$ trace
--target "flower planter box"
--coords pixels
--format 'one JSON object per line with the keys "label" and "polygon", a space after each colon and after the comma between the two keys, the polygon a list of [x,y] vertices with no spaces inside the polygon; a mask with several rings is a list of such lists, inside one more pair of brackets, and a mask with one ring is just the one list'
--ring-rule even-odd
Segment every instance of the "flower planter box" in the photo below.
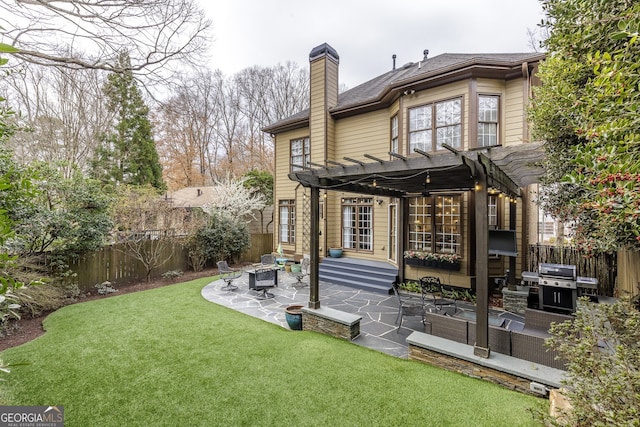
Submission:
{"label": "flower planter box", "polygon": [[418,266],[422,267],[426,266],[425,261],[426,260],[415,258],[407,258],[406,257],[405,262],[407,265]]}
{"label": "flower planter box", "polygon": [[427,260],[416,258],[405,258],[405,264],[418,267],[424,267],[456,271],[460,271],[460,263],[454,263],[432,260]]}

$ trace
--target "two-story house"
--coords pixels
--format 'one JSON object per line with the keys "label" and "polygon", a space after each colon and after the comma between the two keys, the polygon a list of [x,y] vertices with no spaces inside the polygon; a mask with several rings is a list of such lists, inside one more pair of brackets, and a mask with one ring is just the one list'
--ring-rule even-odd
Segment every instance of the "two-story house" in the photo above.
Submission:
{"label": "two-story house", "polygon": [[[537,223],[537,209],[532,205],[528,188],[542,172],[532,164],[541,156],[541,145],[531,142],[526,110],[538,64],[545,56],[540,53],[491,54],[444,54],[428,58],[428,50],[419,61],[392,68],[388,72],[339,95],[339,55],[330,45],[322,44],[310,52],[310,108],[266,127],[275,140],[275,240],[287,253],[311,256],[313,266],[329,256],[329,248],[342,248],[343,260],[361,268],[335,281],[358,283],[375,282],[375,266],[384,265],[394,268],[400,281],[431,275],[439,276],[445,284],[478,289],[478,305],[482,304],[492,277],[502,276],[509,268],[512,280],[523,270],[526,244],[536,231],[528,228],[527,223]],[[454,269],[440,270],[434,264],[418,266],[402,256],[410,250],[458,261]],[[501,252],[491,252],[492,236],[501,236],[489,230],[513,230],[517,247]],[[317,265],[310,278],[330,279],[330,271]],[[318,303],[312,289],[310,306]],[[373,272],[369,277],[366,272],[370,265]]]}

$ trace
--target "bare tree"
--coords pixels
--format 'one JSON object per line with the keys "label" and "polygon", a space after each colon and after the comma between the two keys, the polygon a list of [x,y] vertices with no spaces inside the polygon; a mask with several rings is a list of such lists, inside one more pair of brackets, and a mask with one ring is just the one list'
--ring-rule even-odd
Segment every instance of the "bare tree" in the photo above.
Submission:
{"label": "bare tree", "polygon": [[[210,168],[214,182],[230,174],[235,175],[241,175],[241,170],[235,171],[235,164],[244,153],[242,145],[243,141],[242,135],[244,131],[245,124],[240,107],[241,103],[240,93],[234,81],[226,79],[219,71],[215,73],[216,92],[216,106],[219,113],[217,122],[214,130],[222,153],[222,161],[217,163],[216,168]],[[217,151],[212,153],[217,157]]]}
{"label": "bare tree", "polygon": [[168,180],[175,189],[201,182],[195,175],[196,166],[200,168],[200,174],[207,174],[205,184],[223,179],[228,175],[238,177],[250,170],[259,170],[273,172],[273,145],[271,139],[261,131],[263,127],[280,119],[291,115],[307,107],[309,98],[308,71],[299,68],[294,62],[269,68],[255,67],[248,68],[230,78],[225,77],[219,70],[212,73],[200,73],[184,81],[158,110],[155,119],[155,126],[158,131],[159,149]]}
{"label": "bare tree", "polygon": [[[66,0],[51,1],[39,0],[15,0],[0,2],[0,32],[5,42],[19,49],[14,56],[31,63],[77,69],[98,69],[112,72],[131,71],[139,77],[143,75],[149,80],[167,75],[173,64],[184,66],[186,62],[201,63],[201,54],[206,51],[210,23],[193,0],[86,0],[82,1]],[[126,71],[118,64],[118,55],[125,47],[129,52],[132,61]]]}
{"label": "bare tree", "polygon": [[87,171],[91,159],[102,135],[107,128],[112,118],[105,105],[106,100],[102,95],[101,88],[103,84],[102,73],[95,70],[72,70],[33,65],[17,73],[10,74],[6,80],[11,94],[8,98],[12,101],[13,107],[19,114],[24,125],[24,129],[18,132],[11,138],[10,143],[18,160],[23,163],[34,161],[44,161],[56,164],[65,178],[70,178],[75,169]]}
{"label": "bare tree", "polygon": [[219,114],[215,102],[215,78],[212,72],[198,72],[193,78],[185,79],[176,89],[176,94],[160,105],[154,117],[154,122],[159,153],[161,157],[165,179],[171,189],[181,188],[196,185],[203,185],[211,182],[209,168],[209,152],[217,152],[215,133],[214,131]]}
{"label": "bare tree", "polygon": [[152,271],[162,266],[172,258],[176,247],[176,242],[172,237],[177,224],[183,224],[186,213],[183,209],[175,209],[170,202],[159,196],[156,191],[150,188],[138,187],[123,187],[119,193],[119,199],[114,210],[114,220],[117,232],[116,239],[124,248],[121,252],[131,255],[141,263],[145,269],[147,282],[149,281]]}

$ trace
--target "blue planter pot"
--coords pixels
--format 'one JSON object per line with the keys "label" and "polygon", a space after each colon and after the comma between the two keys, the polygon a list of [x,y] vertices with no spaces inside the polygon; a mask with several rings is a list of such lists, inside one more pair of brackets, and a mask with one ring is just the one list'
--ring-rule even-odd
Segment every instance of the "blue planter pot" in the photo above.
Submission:
{"label": "blue planter pot", "polygon": [[290,305],[285,310],[285,318],[291,330],[302,330],[302,305]]}
{"label": "blue planter pot", "polygon": [[340,248],[331,248],[330,247],[329,252],[330,257],[339,258],[342,256],[343,252],[344,251]]}

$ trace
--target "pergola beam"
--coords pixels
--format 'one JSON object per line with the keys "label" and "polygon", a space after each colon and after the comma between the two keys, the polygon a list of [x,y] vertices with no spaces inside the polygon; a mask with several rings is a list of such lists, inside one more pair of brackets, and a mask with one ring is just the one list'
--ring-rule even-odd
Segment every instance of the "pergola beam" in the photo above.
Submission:
{"label": "pergola beam", "polygon": [[389,155],[396,158],[403,160],[403,161],[407,161],[407,159],[406,157],[394,152],[389,151]]}
{"label": "pergola beam", "polygon": [[414,148],[414,152],[415,152],[424,156],[428,158],[431,158],[431,155],[428,153],[418,148]]}
{"label": "pergola beam", "polygon": [[347,166],[342,163],[338,162],[328,159],[324,161],[327,162],[325,163],[331,164],[345,168]]}
{"label": "pergola beam", "polygon": [[346,156],[342,158],[345,160],[354,163],[361,165],[359,166],[364,166],[365,164],[365,163],[359,160],[357,160]]}
{"label": "pergola beam", "polygon": [[372,160],[376,161],[380,163],[384,163],[385,161],[369,154],[365,153],[364,156],[365,157]]}

